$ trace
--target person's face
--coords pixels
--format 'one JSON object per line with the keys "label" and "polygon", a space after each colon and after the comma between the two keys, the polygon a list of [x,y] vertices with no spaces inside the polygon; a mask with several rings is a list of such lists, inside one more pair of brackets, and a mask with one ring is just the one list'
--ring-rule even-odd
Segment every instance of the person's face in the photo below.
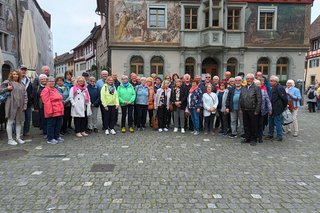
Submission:
{"label": "person's face", "polygon": [[72,76],[73,75],[67,74],[66,77],[67,80],[71,80]]}
{"label": "person's face", "polygon": [[292,83],[291,82],[287,82],[287,86],[288,88],[292,87]]}
{"label": "person's face", "polygon": [[249,85],[251,85],[253,83],[254,77],[250,75],[251,76],[247,76],[246,78],[248,86]]}
{"label": "person's face", "polygon": [[178,80],[178,76],[176,75],[174,75],[173,78],[174,82],[177,78]]}
{"label": "person's face", "polygon": [[90,80],[90,84],[91,86],[95,86],[95,82],[96,84],[95,80]]}
{"label": "person's face", "polygon": [[226,78],[230,78],[231,76],[231,72],[226,72],[225,75]]}
{"label": "person's face", "polygon": [[131,73],[131,79],[134,81],[138,80],[137,79],[137,75],[133,73],[132,75]]}
{"label": "person's face", "polygon": [[226,88],[225,84],[220,84],[220,89],[223,90]]}
{"label": "person's face", "polygon": [[185,77],[185,82],[188,83],[190,82],[190,78],[189,77]]}
{"label": "person's face", "polygon": [[276,85],[276,81],[274,79],[270,79],[270,84],[272,87]]}
{"label": "person's face", "polygon": [[115,81],[117,78],[117,74],[112,74],[112,77]]}
{"label": "person's face", "polygon": [[157,85],[161,84],[161,83],[160,79],[156,79],[156,81],[155,81]]}
{"label": "person's face", "polygon": [[125,83],[124,84],[128,82],[128,80],[129,79],[125,78],[121,80],[123,82],[121,83]]}
{"label": "person's face", "polygon": [[43,74],[47,75],[48,77],[50,74],[50,69],[48,67],[44,67],[42,70]]}
{"label": "person's face", "polygon": [[219,78],[213,78],[213,82],[214,84],[218,84],[219,80]]}
{"label": "person's face", "polygon": [[195,77],[195,81],[200,82],[201,80],[201,76],[197,75]]}
{"label": "person's face", "polygon": [[141,79],[141,84],[144,86],[146,84],[146,80],[144,78],[142,81]]}
{"label": "person's face", "polygon": [[89,80],[89,76],[86,76],[85,79],[86,82],[90,81]]}
{"label": "person's face", "polygon": [[152,81],[147,81],[146,83],[149,88],[152,84]]}
{"label": "person's face", "polygon": [[27,69],[23,69],[25,68],[21,69],[20,69],[22,77],[26,76],[27,73]]}
{"label": "person's face", "polygon": [[192,83],[192,87],[198,86],[197,85],[196,81],[193,81]]}
{"label": "person's face", "polygon": [[12,75],[12,80],[14,81],[18,81],[19,77],[19,74],[17,72],[13,72]]}
{"label": "person's face", "polygon": [[182,84],[181,85],[181,81],[177,81],[175,82],[176,86],[176,87],[180,88]]}
{"label": "person's face", "polygon": [[257,72],[256,76],[257,74],[257,78],[262,78],[263,74],[262,76],[262,72]]}
{"label": "person's face", "polygon": [[[58,87],[59,86],[63,86],[64,84],[63,80],[61,79],[60,78],[57,82]],[[42,79],[41,78],[41,80],[42,80]],[[46,80],[46,79],[45,78],[45,80]],[[42,83],[42,82],[41,81],[41,83]]]}
{"label": "person's face", "polygon": [[170,76],[166,76],[165,79],[166,80],[170,81],[171,80]]}
{"label": "person's face", "polygon": [[261,82],[257,82],[259,81],[255,82],[256,85],[260,87],[261,87]]}
{"label": "person's face", "polygon": [[206,91],[208,92],[206,93],[211,93],[212,91],[212,87],[211,86],[207,86]]}
{"label": "person's face", "polygon": [[205,82],[208,83],[211,81],[211,76],[207,75],[205,78]]}
{"label": "person's face", "polygon": [[164,85],[164,88],[167,89],[169,87],[170,83],[168,82],[167,81]]}
{"label": "person's face", "polygon": [[230,86],[234,86],[235,84],[235,80],[230,80],[229,83]]}
{"label": "person's face", "polygon": [[55,82],[52,78],[52,80],[49,80],[48,83],[47,83],[50,88],[53,88],[55,86]]}
{"label": "person's face", "polygon": [[236,87],[240,87],[242,83],[242,80],[240,79],[235,79],[235,83]]}
{"label": "person's face", "polygon": [[137,83],[138,82],[140,82],[140,77],[138,75],[136,78]]}
{"label": "person's face", "polygon": [[106,72],[102,73],[102,77],[105,81],[107,79],[108,75],[108,73],[104,73]]}
{"label": "person's face", "polygon": [[109,85],[113,85],[114,82],[112,78],[108,78],[107,81],[108,86]]}
{"label": "person's face", "polygon": [[78,84],[81,86],[84,86],[85,85],[85,81],[81,79],[82,80],[78,80]]}

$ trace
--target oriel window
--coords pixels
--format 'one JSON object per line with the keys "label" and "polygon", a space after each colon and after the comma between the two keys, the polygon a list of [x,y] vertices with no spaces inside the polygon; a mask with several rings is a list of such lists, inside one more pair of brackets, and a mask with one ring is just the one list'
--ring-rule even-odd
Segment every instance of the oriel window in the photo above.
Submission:
{"label": "oriel window", "polygon": [[191,8],[185,8],[185,29],[191,30],[196,29],[197,29],[198,21],[198,8],[194,8],[190,7]]}
{"label": "oriel window", "polygon": [[239,9],[229,9],[228,12],[228,16],[227,29],[230,30],[240,30],[240,14],[241,10]]}

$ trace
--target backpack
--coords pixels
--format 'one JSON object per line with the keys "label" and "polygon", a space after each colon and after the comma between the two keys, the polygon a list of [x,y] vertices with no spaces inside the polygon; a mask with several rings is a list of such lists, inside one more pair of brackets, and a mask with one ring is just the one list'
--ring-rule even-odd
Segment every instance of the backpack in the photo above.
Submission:
{"label": "backpack", "polygon": [[314,91],[310,91],[308,95],[308,99],[314,99],[315,97]]}

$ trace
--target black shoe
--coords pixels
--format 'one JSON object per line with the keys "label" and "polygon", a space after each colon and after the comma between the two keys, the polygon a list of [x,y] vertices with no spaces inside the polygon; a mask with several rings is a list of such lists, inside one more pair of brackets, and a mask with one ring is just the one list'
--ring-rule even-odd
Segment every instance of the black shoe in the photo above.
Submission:
{"label": "black shoe", "polygon": [[241,139],[245,139],[245,134],[242,134],[241,137]]}
{"label": "black shoe", "polygon": [[283,140],[282,137],[280,140],[278,137],[277,141],[280,142],[284,141]]}
{"label": "black shoe", "polygon": [[100,131],[96,128],[95,127],[93,131],[96,133],[98,133]]}
{"label": "black shoe", "polygon": [[259,143],[263,143],[263,139],[261,138],[259,138],[258,141]]}
{"label": "black shoe", "polygon": [[273,136],[267,135],[269,136],[265,137],[266,140],[273,140]]}
{"label": "black shoe", "polygon": [[251,142],[250,145],[252,146],[256,146],[257,144],[257,142]]}
{"label": "black shoe", "polygon": [[250,143],[250,139],[244,139],[240,142],[243,143]]}
{"label": "black shoe", "polygon": [[92,129],[88,129],[85,131],[89,134],[90,134],[94,131]]}
{"label": "black shoe", "polygon": [[230,134],[229,137],[230,138],[232,139],[237,137],[238,136],[234,134]]}

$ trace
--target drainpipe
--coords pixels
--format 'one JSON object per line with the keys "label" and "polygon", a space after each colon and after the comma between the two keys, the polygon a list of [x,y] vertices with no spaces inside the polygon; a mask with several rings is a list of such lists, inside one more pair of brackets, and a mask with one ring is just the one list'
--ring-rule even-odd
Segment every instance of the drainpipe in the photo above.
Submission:
{"label": "drainpipe", "polygon": [[19,16],[19,11],[18,0],[15,0],[16,17],[17,33],[17,64],[18,62],[17,66],[19,66],[21,64],[20,49],[20,41],[21,43],[20,38],[21,40],[20,35],[20,31]]}

